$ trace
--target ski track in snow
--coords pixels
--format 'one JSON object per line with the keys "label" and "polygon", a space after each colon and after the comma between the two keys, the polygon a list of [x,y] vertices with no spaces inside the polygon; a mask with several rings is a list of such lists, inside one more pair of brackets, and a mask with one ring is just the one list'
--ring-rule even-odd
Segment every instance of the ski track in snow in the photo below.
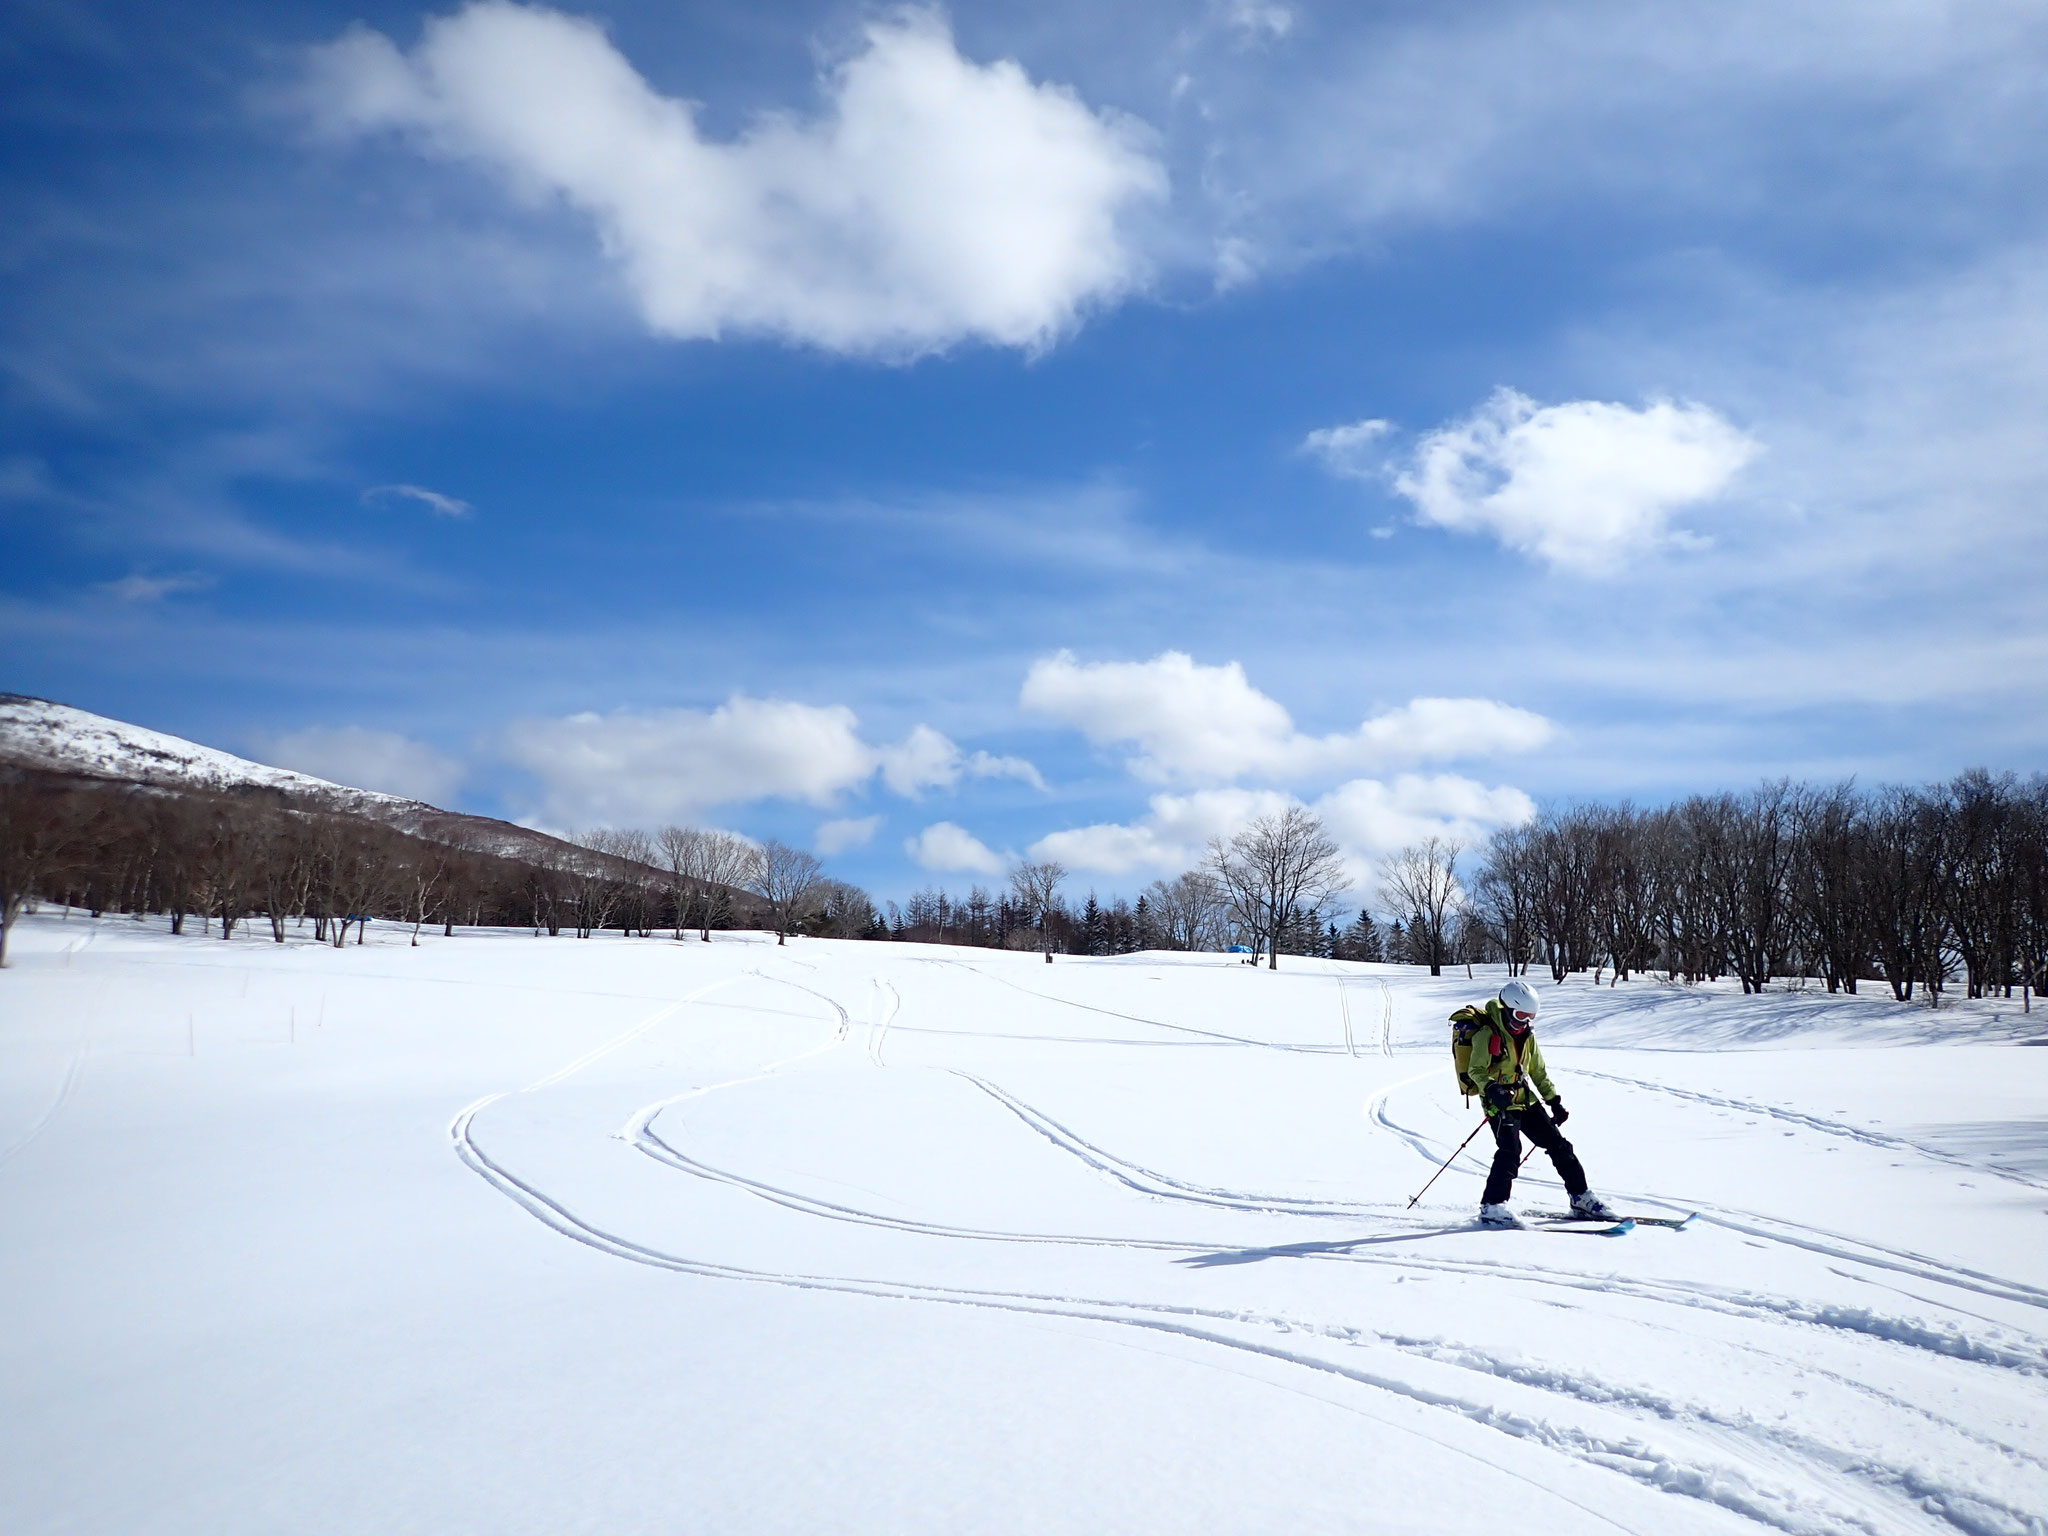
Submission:
{"label": "ski track in snow", "polygon": [[[689,1258],[618,1236],[594,1225],[488,1156],[475,1141],[474,1117],[504,1096],[491,1094],[460,1110],[448,1128],[457,1156],[479,1177],[558,1233],[612,1257],[692,1275],[899,1300],[931,1302],[1019,1313],[1057,1316],[1163,1333],[1335,1377],[1423,1406],[1446,1411],[1475,1424],[1627,1476],[1661,1490],[1704,1500],[1770,1528],[1805,1536],[1882,1530],[1853,1506],[1828,1508],[1788,1487],[1760,1483],[1740,1466],[1705,1464],[1678,1456],[1639,1436],[1612,1438],[1427,1386],[1396,1375],[1222,1331],[1231,1324],[1285,1334],[1306,1333],[1364,1349],[1381,1341],[1359,1330],[1320,1328],[1293,1320],[1198,1308],[1027,1292],[1001,1292],[840,1276],[770,1271]],[[1533,1481],[1545,1496],[1562,1498],[1604,1525],[1628,1529],[1599,1511]],[[1621,1394],[1581,1391],[1562,1394],[1597,1407],[1596,1395],[1620,1403]],[[1427,1434],[1420,1437],[1469,1457],[1469,1449]],[[1414,1428],[1380,1418],[1385,1427],[1416,1435]],[[1399,1356],[1399,1344],[1384,1345]]]}
{"label": "ski track in snow", "polygon": [[1191,1184],[1127,1161],[1078,1136],[1068,1128],[982,1078],[958,1070],[954,1074],[975,1085],[1054,1144],[1112,1180],[1145,1195],[1241,1210],[1319,1216],[1354,1216],[1380,1209],[1362,1204],[1253,1193]]}
{"label": "ski track in snow", "polygon": [[1890,1151],[1902,1151],[1974,1172],[2008,1179],[2035,1189],[2048,1188],[2047,1184],[2020,1171],[1971,1160],[1903,1138],[1804,1113],[1748,1101],[1733,1099],[1647,1080],[1576,1067],[1579,1075],[1660,1093],[1743,1114],[1767,1117],[1810,1130]]}
{"label": "ski track in snow", "polygon": [[870,1058],[878,1066],[885,1066],[883,1051],[888,1030],[901,1006],[901,996],[893,986],[879,978],[874,978],[874,987],[887,997],[887,1007],[878,1023],[871,1027],[869,1045]]}
{"label": "ski track in snow", "polygon": [[[1676,1211],[1697,1211],[1700,1221],[1824,1256],[1998,1299],[2048,1309],[2048,1290],[1909,1251],[1893,1249],[1858,1238],[1710,1202],[1685,1200],[1622,1190],[1623,1199]],[[1450,1147],[1393,1120],[1387,1111],[1387,1100],[1396,1089],[1420,1079],[1412,1079],[1385,1089],[1368,1101],[1370,1119],[1408,1144],[1419,1157],[1433,1165],[1443,1161]],[[1481,1172],[1489,1161],[1468,1151],[1460,1159]],[[1626,1078],[1614,1080],[1646,1088],[1659,1086]],[[1609,1076],[1584,1071],[1585,1076]]]}
{"label": "ski track in snow", "polygon": [[69,1059],[66,1070],[58,1089],[51,1101],[31,1125],[4,1148],[0,1148],[0,1165],[3,1165],[28,1148],[44,1132],[75,1093],[82,1079],[90,1044],[89,1038],[82,1028],[80,1037]]}
{"label": "ski track in snow", "polygon": [[[985,1290],[908,1280],[763,1269],[678,1254],[601,1228],[482,1150],[475,1120],[505,1095],[491,1094],[462,1109],[448,1127],[457,1157],[486,1183],[559,1234],[613,1257],[697,1276],[1041,1315],[1145,1330],[1327,1376],[1445,1413],[1668,1492],[1701,1500],[1770,1529],[1806,1534],[1938,1529],[1983,1536],[2043,1533],[2041,1519],[1925,1468],[1878,1465],[1859,1453],[1759,1419],[1437,1339],[1384,1336],[1352,1326],[1168,1303],[1021,1290]],[[1622,1295],[1644,1302],[1708,1311],[1765,1327],[1807,1326],[2034,1378],[2048,1373],[2048,1350],[2035,1341],[1993,1343],[1961,1332],[1857,1308],[1701,1283],[1597,1275],[1438,1255],[1386,1253],[1384,1244],[1421,1241],[1463,1230],[1404,1223],[1389,1207],[1201,1185],[1117,1155],[980,1075],[951,1071],[1067,1155],[1131,1193],[1188,1207],[1297,1218],[1377,1222],[1377,1231],[1356,1240],[1243,1250],[1168,1238],[1016,1232],[913,1220],[828,1201],[702,1161],[660,1134],[654,1122],[681,1101],[770,1077],[845,1045],[852,1027],[848,1010],[827,992],[757,969],[748,975],[802,991],[828,1004],[837,1021],[828,1040],[748,1075],[653,1101],[614,1133],[653,1161],[806,1216],[893,1230],[912,1238],[1162,1251],[1192,1262],[1276,1256],[1353,1263],[1417,1274],[1475,1275],[1549,1292]],[[2040,1289],[1748,1213],[1699,1206],[1702,1221],[1848,1263],[2035,1306],[2048,1305]],[[1529,1401],[1496,1402],[1431,1385],[1412,1374],[1416,1362],[1509,1385],[1536,1402],[1547,1399],[1635,1425],[1620,1435],[1530,1411]],[[2043,1466],[2041,1456],[1968,1429],[1871,1384],[1771,1350],[1769,1356],[2013,1460]],[[1331,1047],[1263,1042],[1075,1002],[974,970],[975,974],[1045,1001],[1237,1048],[1327,1053]],[[1392,1116],[1393,1095],[1438,1074],[1435,1068],[1374,1092],[1365,1118],[1434,1166],[1447,1149]],[[894,1025],[904,998],[888,981],[872,978],[887,1004],[867,1030],[867,1055],[879,1067],[889,1031],[1084,1044],[1069,1037],[1010,1036],[991,1031],[941,1031]],[[732,977],[692,993],[523,1091],[543,1091],[671,1020]],[[1682,1450],[1658,1442],[1658,1425],[1700,1432]],[[1339,1405],[1408,1434],[1420,1433],[1348,1399]],[[1393,998],[1384,981],[1383,1045],[1391,1055]],[[1273,1342],[1281,1336],[1307,1336],[1340,1357]],[[1426,1434],[1421,1437],[1464,1456],[1474,1454],[1461,1443]],[[1777,1467],[1794,1469],[1806,1493],[1772,1475]],[[1854,1129],[1813,1121],[1805,1128],[1837,1135]],[[1356,1053],[1346,1004],[1344,1052]],[[1627,1529],[1582,1504],[1587,1516]],[[1877,1144],[1926,1152],[1889,1138]],[[1704,1454],[1725,1445],[1736,1458]]]}
{"label": "ski track in snow", "polygon": [[1121,1019],[1158,1029],[1199,1037],[1211,1042],[1269,1050],[1316,1054],[1331,1054],[1339,1048],[1333,1045],[1272,1042],[1158,1020],[1085,1003],[1024,987],[1008,978],[991,975],[961,961],[935,960],[926,963],[954,966],[983,980],[993,982],[1042,1001],[1097,1014]]}

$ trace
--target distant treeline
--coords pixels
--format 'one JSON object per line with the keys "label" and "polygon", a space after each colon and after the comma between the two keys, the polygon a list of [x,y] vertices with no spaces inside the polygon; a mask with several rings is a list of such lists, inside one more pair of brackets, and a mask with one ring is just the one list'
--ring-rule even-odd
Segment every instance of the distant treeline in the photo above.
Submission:
{"label": "distant treeline", "polygon": [[1701,795],[1658,809],[1586,806],[1548,811],[1527,825],[1497,832],[1481,851],[1467,892],[1446,921],[1409,911],[1409,933],[1431,962],[1475,958],[1547,970],[1553,978],[1606,967],[1620,976],[1652,969],[1689,980],[1737,976],[1747,993],[1776,977],[1819,977],[1831,991],[1882,981],[1901,1002],[1961,979],[1972,998],[2048,984],[2048,780],[1973,771],[1934,786],[1872,790],[1776,782],[1744,794]]}
{"label": "distant treeline", "polygon": [[887,908],[890,937],[1111,954],[1147,949],[1228,949],[1427,965],[1505,963],[1511,970],[1621,977],[1649,970],[1693,982],[1733,976],[1750,992],[1779,977],[1819,978],[1831,992],[1879,981],[1901,1002],[1962,981],[1970,997],[2048,987],[2048,778],[1974,771],[1921,788],[1769,783],[1745,794],[1705,794],[1647,810],[1627,804],[1554,807],[1472,849],[1434,837],[1381,861],[1376,900],[1382,919],[1363,908],[1341,929],[1327,914],[1341,887],[1329,870],[1334,848],[1314,816],[1295,810],[1213,844],[1199,867],[1149,886],[1136,902],[1088,900],[1077,910],[1057,896],[1058,866],[1021,866],[1000,896],[977,886],[963,901],[933,888]]}
{"label": "distant treeline", "polygon": [[1688,982],[1734,976],[1751,992],[1777,977],[1819,977],[1831,991],[1881,981],[1902,1001],[1963,980],[1971,997],[2048,985],[2048,780],[1976,771],[1924,788],[1779,783],[1642,810],[1629,804],[1556,807],[1471,849],[1435,837],[1382,861],[1375,899],[1386,927],[1365,908],[1340,928],[1331,911],[1344,886],[1336,846],[1315,816],[1296,806],[1213,843],[1201,865],[1127,899],[1068,901],[1059,864],[1019,863],[1000,891],[927,889],[882,907],[793,846],[686,827],[595,831],[535,852],[415,836],[361,816],[298,806],[273,790],[198,792],[61,780],[17,771],[0,778],[0,940],[26,902],[60,901],[92,911],[168,915],[172,931],[228,935],[254,922],[282,943],[288,926],[338,946],[373,918],[422,927],[516,926],[547,934],[698,932],[740,926],[849,938],[933,942],[1103,956],[1164,948],[1427,964],[1506,963],[1511,969],[1615,976],[1656,970]]}

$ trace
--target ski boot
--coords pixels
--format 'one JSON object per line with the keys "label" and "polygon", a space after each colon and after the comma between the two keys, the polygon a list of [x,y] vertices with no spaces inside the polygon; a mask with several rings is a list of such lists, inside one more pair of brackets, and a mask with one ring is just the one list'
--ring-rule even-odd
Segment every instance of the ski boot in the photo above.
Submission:
{"label": "ski boot", "polygon": [[1570,1209],[1575,1216],[1588,1219],[1607,1220],[1620,1220],[1618,1213],[1589,1189],[1571,1198]]}
{"label": "ski boot", "polygon": [[1507,1228],[1521,1228],[1523,1224],[1510,1208],[1504,1204],[1482,1204],[1479,1217],[1479,1224],[1486,1227]]}

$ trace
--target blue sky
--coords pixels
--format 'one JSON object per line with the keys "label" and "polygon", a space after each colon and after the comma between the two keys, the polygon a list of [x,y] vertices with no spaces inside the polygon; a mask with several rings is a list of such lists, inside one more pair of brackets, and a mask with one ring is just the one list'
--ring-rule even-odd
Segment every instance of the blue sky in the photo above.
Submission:
{"label": "blue sky", "polygon": [[1432,830],[1473,840],[1548,797],[1654,798],[1784,774],[1883,781],[2046,765],[2048,246],[2043,227],[2048,12],[2002,5],[835,5],[122,6],[11,0],[0,33],[0,531],[0,683],[292,766],[554,827],[691,820],[812,843],[877,894],[990,878],[1017,853],[1060,856],[1081,888],[1133,891],[1260,809],[1297,797],[1327,814],[1363,884],[1377,856]]}

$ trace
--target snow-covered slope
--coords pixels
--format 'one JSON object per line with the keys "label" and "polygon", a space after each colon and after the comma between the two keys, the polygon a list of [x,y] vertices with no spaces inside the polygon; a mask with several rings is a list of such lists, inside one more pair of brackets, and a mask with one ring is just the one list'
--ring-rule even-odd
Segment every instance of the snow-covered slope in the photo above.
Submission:
{"label": "snow-covered slope", "polygon": [[259,786],[314,800],[346,801],[361,807],[434,809],[401,797],[355,789],[297,772],[275,768],[181,738],[61,704],[21,695],[0,693],[0,763],[43,771],[178,788],[213,789]]}
{"label": "snow-covered slope", "polygon": [[272,790],[299,807],[363,816],[407,833],[514,858],[537,858],[544,854],[581,861],[597,857],[538,831],[496,819],[442,809],[404,797],[337,784],[313,776],[263,764],[181,738],[58,703],[16,694],[0,694],[0,765],[69,778],[145,785],[169,791]]}
{"label": "snow-covered slope", "polygon": [[[2042,1536],[2048,1493],[2048,1056],[2017,1005],[1972,1002],[1935,1017],[1876,998],[1736,997],[1648,981],[1544,990],[1550,1065],[1596,1188],[1632,1212],[1701,1215],[1682,1232],[1475,1231],[1483,1135],[1412,1209],[1409,1198],[1478,1119],[1453,1091],[1444,1015],[1499,983],[1306,961],[1271,975],[1214,955],[1084,960],[721,933],[714,943],[473,935],[349,948],[169,937],[154,924],[29,918],[0,994],[0,1484],[8,1531],[997,1532],[1800,1533],[1804,1536]],[[1561,1203],[1541,1154],[1515,1192],[1525,1212]]]}

